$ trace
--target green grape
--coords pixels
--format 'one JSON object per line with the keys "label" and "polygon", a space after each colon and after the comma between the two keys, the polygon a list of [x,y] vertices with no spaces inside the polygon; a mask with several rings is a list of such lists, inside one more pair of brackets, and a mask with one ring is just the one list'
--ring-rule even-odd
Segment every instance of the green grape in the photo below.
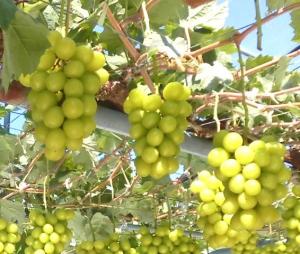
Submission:
{"label": "green grape", "polygon": [[86,65],[88,65],[91,61],[93,57],[93,51],[89,46],[83,45],[79,45],[81,46],[77,46],[76,51],[74,57],[76,59],[80,61]]}
{"label": "green grape", "polygon": [[94,97],[95,96],[88,95],[84,95],[81,99],[81,100],[83,104],[83,115],[86,116],[94,116],[96,114],[97,110],[97,106],[98,106],[96,101]]}
{"label": "green grape", "polygon": [[62,59],[63,60],[68,60],[74,55],[76,50],[76,46],[75,42],[71,39],[66,37],[59,40],[55,43],[53,47],[54,51],[58,58]]}
{"label": "green grape", "polygon": [[142,124],[145,128],[150,129],[157,126],[160,120],[160,116],[159,113],[155,112],[148,112],[144,113],[144,115],[142,119]]}
{"label": "green grape", "polygon": [[76,60],[70,60],[64,67],[64,73],[67,77],[72,78],[78,78],[82,76],[84,74],[85,70],[84,64],[80,61]]}
{"label": "green grape", "polygon": [[78,79],[69,79],[65,82],[64,87],[64,94],[68,97],[81,97],[83,94],[84,90],[83,83]]}
{"label": "green grape", "polygon": [[99,52],[93,52],[93,55],[91,61],[86,65],[86,69],[89,71],[94,71],[98,70],[104,66],[105,62],[105,58],[103,54]]}
{"label": "green grape", "polygon": [[42,91],[37,95],[36,104],[38,107],[39,111],[45,111],[51,107],[56,105],[57,103],[56,97],[55,94],[49,91]]}
{"label": "green grape", "polygon": [[79,119],[69,119],[71,120],[66,120],[63,125],[63,130],[66,136],[71,139],[79,139],[83,137],[84,135],[84,127],[82,121]]}
{"label": "green grape", "polygon": [[58,128],[63,124],[64,120],[64,114],[62,109],[60,108],[62,107],[54,106],[56,107],[52,107],[46,111],[44,116],[43,119],[44,123],[47,128],[53,128],[51,129]]}
{"label": "green grape", "polygon": [[46,79],[46,86],[48,90],[52,92],[56,92],[61,90],[65,87],[64,86],[66,79],[65,74],[61,71],[56,71],[58,72],[54,72],[50,73]]}
{"label": "green grape", "polygon": [[169,133],[173,132],[176,128],[177,124],[176,118],[175,118],[172,116],[165,116],[162,118],[161,119],[159,123],[159,128],[165,133]]}
{"label": "green grape", "polygon": [[160,96],[156,94],[151,94],[153,95],[146,96],[143,101],[143,107],[145,111],[154,111],[158,110],[161,106],[163,102]]}
{"label": "green grape", "polygon": [[82,117],[81,120],[83,124],[83,133],[84,131],[83,137],[87,137],[93,133],[93,132],[96,128],[96,123],[94,119],[95,118],[84,116],[86,117]]}
{"label": "green grape", "polygon": [[48,76],[46,72],[42,71],[37,71],[32,74],[31,73],[30,80],[31,88],[35,91],[41,91],[45,89],[46,87],[46,82],[47,76]]}
{"label": "green grape", "polygon": [[152,146],[157,146],[161,144],[164,138],[164,135],[162,131],[161,130],[157,128],[154,128],[150,130],[147,134],[146,139],[148,144]]}
{"label": "green grape", "polygon": [[88,73],[90,72],[86,73],[81,77],[81,80],[83,84],[85,93],[93,95],[97,93],[100,88],[100,80],[98,76],[94,73]]}
{"label": "green grape", "polygon": [[96,73],[100,79],[100,84],[101,86],[105,85],[108,81],[109,80],[109,76],[110,76],[108,71],[106,69],[102,68],[100,68],[100,69],[96,71]]}
{"label": "green grape", "polygon": [[60,129],[54,129],[50,130],[46,138],[45,143],[45,144],[47,148],[55,150],[56,149],[63,149],[65,145],[66,136],[65,135],[64,131]]}
{"label": "green grape", "polygon": [[82,101],[80,99],[72,97],[69,97],[64,101],[62,105],[62,109],[64,113],[65,116],[70,119],[74,119],[78,118],[83,115],[84,111],[84,105]]}
{"label": "green grape", "polygon": [[229,159],[229,155],[224,149],[220,148],[213,148],[209,153],[207,159],[209,164],[214,167],[220,167],[223,162]]}
{"label": "green grape", "polygon": [[55,31],[50,31],[47,36],[48,41],[50,42],[51,46],[55,46],[62,38],[62,36],[59,32]]}
{"label": "green grape", "polygon": [[235,152],[243,143],[243,139],[241,135],[237,133],[233,132],[231,132],[224,136],[223,141],[223,147],[229,152]]}
{"label": "green grape", "polygon": [[54,65],[56,58],[55,54],[50,50],[47,50],[41,57],[38,64],[37,69],[43,71],[45,71],[49,69]]}

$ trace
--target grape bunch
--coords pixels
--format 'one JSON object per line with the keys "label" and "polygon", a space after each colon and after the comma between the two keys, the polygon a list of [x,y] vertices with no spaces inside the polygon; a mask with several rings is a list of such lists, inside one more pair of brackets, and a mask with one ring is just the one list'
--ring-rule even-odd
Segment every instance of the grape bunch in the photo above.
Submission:
{"label": "grape bunch", "polygon": [[140,230],[140,238],[139,236],[140,245],[137,249],[139,254],[168,254],[170,253],[175,254],[200,254],[202,250],[201,251],[202,246],[193,239],[189,237],[184,234],[183,230],[177,229],[170,231],[167,227],[163,226],[159,226],[152,234],[147,227],[142,227]]}
{"label": "grape bunch", "polygon": [[[233,218],[236,226],[249,230],[254,230],[262,228],[265,223],[272,223],[278,219],[278,212],[272,205],[274,201],[282,199],[287,195],[286,181],[290,178],[291,172],[284,164],[285,147],[281,144],[277,142],[272,142],[266,143],[261,140],[257,140],[248,145],[243,145],[243,139],[239,133],[222,131],[215,135],[213,142],[215,146],[208,155],[208,163],[215,168],[217,168],[216,173],[223,183],[225,187],[225,198],[230,199],[232,203],[236,207]],[[269,213],[269,217],[264,215]]]}
{"label": "grape bunch", "polygon": [[283,161],[285,150],[284,146],[276,142],[266,143],[260,140],[252,142],[249,146],[243,145],[243,139],[238,133],[222,131],[215,135],[213,142],[215,147],[208,153],[208,162],[214,169],[213,174],[205,170],[200,172],[198,176],[191,184],[190,188],[193,193],[197,194],[200,200],[200,204],[197,209],[200,216],[198,225],[203,231],[205,238],[211,247],[232,246],[239,241],[245,241],[249,235],[248,231],[252,231],[262,228],[264,224],[273,223],[278,219],[279,215],[277,209],[272,206],[273,202],[286,196],[287,190],[284,184],[290,179],[291,171],[284,166]]}
{"label": "grape bunch", "polygon": [[124,110],[128,115],[128,119],[131,124],[130,135],[135,141],[134,150],[137,156],[135,163],[138,174],[142,177],[150,176],[156,179],[159,179],[178,169],[179,165],[178,161],[176,157],[180,150],[179,146],[184,140],[184,132],[188,125],[187,118],[192,112],[192,107],[187,101],[190,95],[190,89],[177,82],[171,82],[166,85],[163,90],[163,100],[159,94],[146,95],[142,90],[138,88],[131,90],[124,104]]}
{"label": "grape bunch", "polygon": [[70,210],[59,209],[51,213],[42,213],[36,210],[31,210],[29,215],[30,223],[30,227],[27,236],[25,240],[26,246],[24,253],[27,254],[58,254],[62,253],[66,245],[68,245],[72,237],[72,232],[68,229],[67,224],[69,220],[73,218],[74,212]]}
{"label": "grape bunch", "polygon": [[14,254],[17,250],[16,246],[19,241],[21,240],[21,235],[20,235],[18,226],[14,223],[10,223],[4,219],[0,217],[0,253]]}
{"label": "grape bunch", "polygon": [[45,155],[47,159],[54,161],[61,159],[65,152],[65,148],[72,150],[79,150],[82,145],[83,138],[87,137],[95,130],[96,125],[94,117],[97,109],[97,103],[95,99],[95,95],[98,91],[107,81],[109,77],[108,73],[103,67],[105,63],[105,58],[102,53],[94,51],[87,45],[78,45],[71,39],[67,37],[63,38],[58,32],[53,31],[48,34],[48,39],[51,45],[41,57],[36,71],[31,74],[29,81],[27,76],[22,76],[21,81],[25,85],[30,86],[31,90],[28,96],[28,100],[31,110],[31,114],[35,127],[35,138],[45,145]]}
{"label": "grape bunch", "polygon": [[85,241],[79,244],[76,249],[76,254],[95,254],[99,253],[104,254],[110,254],[114,253],[119,254],[137,254],[135,247],[133,247],[129,238],[125,237],[121,237],[121,235],[115,233],[110,236],[110,238],[103,241],[104,240],[89,241]]}
{"label": "grape bunch", "polygon": [[245,241],[239,242],[230,249],[232,250],[232,254],[253,254],[253,253],[256,249],[257,248],[256,244],[257,244],[258,237],[256,233],[251,233],[253,234],[249,235],[249,238],[244,240]]}
{"label": "grape bunch", "polygon": [[299,244],[300,244],[300,185],[294,185],[292,189],[292,191],[293,195],[286,198],[283,203],[284,210],[282,216],[284,220],[284,227],[287,229],[289,238]]}
{"label": "grape bunch", "polygon": [[206,170],[204,170],[199,173],[197,178],[191,183],[190,190],[194,193],[198,195],[201,202],[197,208],[197,212],[200,217],[197,222],[198,227],[203,231],[203,236],[210,246],[214,248],[223,247],[230,247],[239,242],[245,241],[249,238],[250,234],[247,230],[237,230],[232,227],[231,223],[233,215],[238,209],[237,204],[230,198],[226,198],[224,191],[224,185],[217,177]]}

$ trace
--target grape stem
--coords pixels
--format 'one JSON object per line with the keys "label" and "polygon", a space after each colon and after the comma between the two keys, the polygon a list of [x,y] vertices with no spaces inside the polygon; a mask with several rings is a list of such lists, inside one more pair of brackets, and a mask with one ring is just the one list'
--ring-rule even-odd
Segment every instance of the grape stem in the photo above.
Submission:
{"label": "grape stem", "polygon": [[70,22],[70,17],[71,5],[71,1],[73,0],[67,0],[66,11],[65,26],[65,34],[67,35],[69,30]]}
{"label": "grape stem", "polygon": [[238,58],[240,66],[241,74],[240,87],[242,91],[242,103],[244,110],[244,125],[245,123],[244,130],[244,136],[246,143],[249,132],[249,112],[248,105],[246,99],[246,88],[244,70],[245,68],[243,60],[242,53],[240,47],[240,42],[238,41],[237,40],[236,45],[238,52]]}
{"label": "grape stem", "polygon": [[[129,54],[134,61],[135,62],[139,59],[141,55],[138,51],[129,40],[126,34],[118,21],[114,16],[114,15],[109,7],[107,3],[106,4],[105,2],[104,7],[107,11],[107,17],[111,25],[118,34],[126,49],[128,50]],[[152,93],[156,93],[156,89],[147,70],[146,66],[142,68],[140,72],[144,79],[144,80]]]}

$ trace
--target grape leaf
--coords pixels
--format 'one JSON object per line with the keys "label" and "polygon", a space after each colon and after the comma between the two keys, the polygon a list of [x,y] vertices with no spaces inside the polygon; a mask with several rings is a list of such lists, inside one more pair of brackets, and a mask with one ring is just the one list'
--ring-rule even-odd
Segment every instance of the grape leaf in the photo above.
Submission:
{"label": "grape leaf", "polygon": [[287,69],[289,65],[290,58],[286,56],[282,56],[279,61],[278,63],[278,67],[274,73],[274,77],[275,85],[274,90],[276,91],[281,89],[282,85],[283,82],[286,76]]}
{"label": "grape leaf", "polygon": [[123,200],[119,207],[118,202],[114,202],[111,204],[116,205],[116,208],[112,208],[112,213],[113,213],[115,217],[122,216],[126,216],[130,214],[135,217],[139,218],[142,222],[147,223],[152,223],[154,219],[152,199],[147,198],[143,197],[142,199],[134,198],[135,197],[130,197],[128,198]]}
{"label": "grape leaf", "polygon": [[186,26],[190,28],[191,29],[193,29],[197,27],[201,27],[208,28],[214,30],[218,30],[224,27],[225,22],[228,15],[229,10],[228,7],[228,1],[226,1],[220,4],[214,1],[213,1],[206,4],[200,6],[196,8],[193,8],[189,9],[189,13],[188,17],[180,21],[181,26],[186,27]]}
{"label": "grape leaf", "polygon": [[295,11],[291,12],[291,24],[290,24],[294,30],[294,34],[293,41],[298,42],[300,42],[300,22],[299,24],[300,16],[300,11],[299,9],[297,10],[293,10]]}
{"label": "grape leaf", "polygon": [[187,43],[185,39],[181,37],[177,37],[174,41],[167,36],[165,36],[156,32],[152,31],[152,32],[146,35],[144,40],[143,45],[149,49],[147,50],[158,50],[165,53],[170,57],[177,57],[184,54],[187,50]]}
{"label": "grape leaf", "polygon": [[94,214],[90,222],[88,217],[84,216],[79,212],[76,212],[74,218],[70,221],[68,226],[72,231],[74,235],[75,239],[76,239],[80,241],[93,240],[93,232],[94,234],[96,239],[103,239],[107,237],[113,233],[114,226],[110,219],[106,216],[98,212]]}
{"label": "grape leaf", "polygon": [[37,65],[40,57],[44,51],[49,45],[46,36],[48,31],[46,27],[39,23],[35,22],[31,16],[20,11],[17,11],[15,17],[12,21],[8,29],[4,31],[4,55],[3,59],[4,65],[2,73],[2,86],[7,90],[9,86],[10,81],[15,78],[18,78],[21,73],[25,73],[25,74],[33,72]]}
{"label": "grape leaf", "polygon": [[10,23],[14,17],[17,8],[12,0],[1,0],[0,3],[0,28],[5,29],[7,29]]}
{"label": "grape leaf", "polygon": [[182,0],[166,0],[162,1],[159,1],[151,10],[149,14],[150,19],[150,23],[159,25],[166,24],[166,23],[174,21],[178,21],[182,18],[184,18],[188,16],[188,10],[187,5],[183,4]]}
{"label": "grape leaf", "polygon": [[14,147],[13,143],[9,142],[8,137],[2,136],[0,136],[0,165],[3,164],[3,165],[9,163],[9,161],[13,159],[14,151]]}
{"label": "grape leaf", "polygon": [[253,68],[269,61],[272,60],[272,57],[267,55],[263,56],[265,55],[260,55],[254,58],[250,57],[249,57],[246,62],[246,68],[247,70]]}
{"label": "grape leaf", "polygon": [[13,222],[18,222],[19,225],[22,225],[25,221],[25,212],[22,203],[14,201],[12,201],[1,199],[0,202],[0,216],[8,221]]}
{"label": "grape leaf", "polygon": [[98,212],[94,214],[91,220],[91,224],[95,235],[96,239],[105,238],[112,234],[114,230],[114,226],[109,217],[102,214],[103,213]]}

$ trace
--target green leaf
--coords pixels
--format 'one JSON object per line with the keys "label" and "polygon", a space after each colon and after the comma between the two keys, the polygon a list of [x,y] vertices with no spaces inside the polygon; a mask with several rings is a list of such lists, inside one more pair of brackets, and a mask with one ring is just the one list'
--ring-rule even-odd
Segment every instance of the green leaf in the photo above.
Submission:
{"label": "green leaf", "polygon": [[187,53],[187,43],[185,39],[181,37],[177,37],[174,41],[167,36],[165,36],[156,32],[152,31],[152,32],[145,36],[145,38],[143,44],[147,49],[148,51],[157,50],[158,50],[165,53],[170,57],[177,57],[183,55],[186,51]]}
{"label": "green leaf", "polygon": [[17,8],[12,0],[1,0],[0,3],[0,28],[3,29],[7,29],[10,23],[14,17]]}
{"label": "green leaf", "polygon": [[197,75],[195,75],[195,78],[193,82],[194,84],[192,87],[193,90],[198,89],[205,89],[210,91],[215,90],[222,88],[223,81],[224,82],[231,82],[233,79],[232,73],[224,65],[219,62],[215,61],[213,65],[206,64],[201,64],[199,68],[199,71]]}
{"label": "green leaf", "polygon": [[114,231],[114,226],[112,222],[108,216],[106,216],[99,212],[98,212],[94,214],[91,220],[91,224],[95,235],[96,239],[105,238],[112,234]]}
{"label": "green leaf", "polygon": [[44,9],[49,5],[47,4],[49,3],[40,1],[35,3],[30,4],[28,3],[24,4],[24,6],[23,11],[29,14],[33,17],[36,18],[40,15],[42,10]]}
{"label": "green leaf", "polygon": [[16,222],[20,225],[22,225],[25,221],[25,213],[24,208],[21,202],[13,201],[12,201],[1,199],[0,202],[0,216],[8,221],[12,222]]}
{"label": "green leaf", "polygon": [[283,82],[286,76],[286,74],[289,64],[290,58],[286,56],[282,56],[279,61],[278,63],[278,67],[274,73],[275,89],[272,89],[276,91],[281,89],[282,85]]}
{"label": "green leaf", "polygon": [[193,29],[199,27],[206,28],[214,30],[218,30],[224,27],[225,22],[228,15],[229,10],[228,5],[228,0],[223,3],[219,4],[215,1],[213,1],[206,4],[200,6],[196,8],[190,8],[188,17],[180,21],[182,27],[190,27],[188,28]]}
{"label": "green leaf", "polygon": [[0,136],[0,165],[3,164],[3,165],[8,163],[13,159],[14,151],[14,146],[10,141],[9,143],[8,137],[4,136]]}
{"label": "green leaf", "polygon": [[117,33],[112,30],[109,26],[105,25],[104,24],[104,29],[102,33],[99,36],[101,43],[104,44],[104,48],[113,53],[118,53],[123,47],[123,45]]}
{"label": "green leaf", "polygon": [[74,218],[70,221],[69,222],[68,226],[72,231],[75,239],[79,241],[80,242],[81,241],[92,240],[93,238],[91,230],[89,226],[89,222],[87,217],[83,216],[80,212],[75,212],[75,214]]}
{"label": "green leaf", "polygon": [[83,216],[80,212],[76,212],[74,218],[70,221],[68,226],[72,231],[74,235],[74,238],[79,241],[93,240],[93,232],[94,234],[96,239],[102,239],[106,238],[113,233],[114,228],[113,224],[110,219],[106,216],[99,212],[95,213],[91,219],[91,222],[87,216]]}
{"label": "green leaf", "polygon": [[151,10],[149,14],[150,19],[150,23],[154,24],[159,25],[165,24],[169,22],[176,21],[178,22],[181,19],[188,16],[188,10],[187,5],[183,4],[183,0],[166,0],[162,1],[159,1]]}
{"label": "green leaf", "polygon": [[290,24],[292,27],[294,31],[294,34],[293,41],[298,42],[300,42],[300,21],[299,23],[300,17],[300,11],[299,9],[297,10],[293,10],[295,11],[291,12],[291,24]]}
{"label": "green leaf", "polygon": [[129,198],[123,200],[120,206],[117,202],[113,202],[113,204],[117,206],[116,207],[112,209],[112,214],[113,213],[115,217],[122,216],[126,216],[130,214],[135,217],[136,217],[142,222],[146,223],[150,223],[154,221],[153,206],[152,199],[143,197],[142,199],[140,198],[129,197]]}
{"label": "green leaf", "polygon": [[255,67],[265,63],[273,59],[273,57],[272,56],[264,55],[266,56],[262,55],[260,55],[256,57],[255,58],[251,57],[248,58],[246,62],[246,68],[247,70]]}
{"label": "green leaf", "polygon": [[40,24],[34,21],[31,16],[20,11],[17,11],[15,17],[11,23],[8,29],[4,31],[4,45],[5,45],[3,58],[4,66],[2,74],[2,86],[7,90],[11,80],[15,78],[18,78],[21,73],[27,74],[33,72],[37,65],[40,57],[49,45],[46,36],[48,32],[47,28]]}

